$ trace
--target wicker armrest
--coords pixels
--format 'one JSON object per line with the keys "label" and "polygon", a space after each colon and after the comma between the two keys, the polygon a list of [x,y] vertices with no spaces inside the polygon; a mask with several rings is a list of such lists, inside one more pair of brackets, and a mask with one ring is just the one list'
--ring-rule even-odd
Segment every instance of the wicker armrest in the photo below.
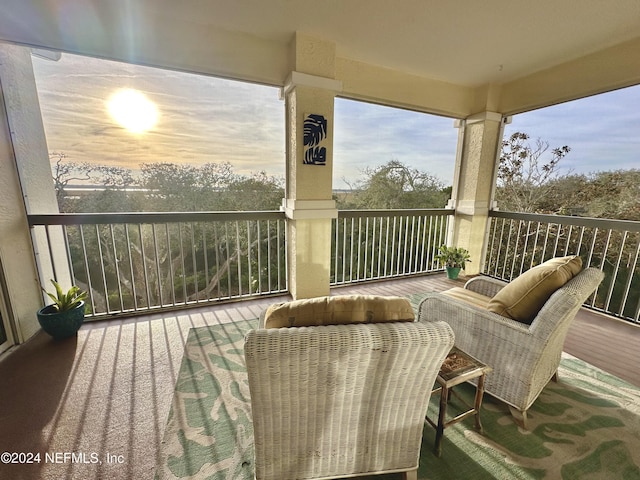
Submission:
{"label": "wicker armrest", "polygon": [[484,276],[479,276],[473,278],[466,282],[464,288],[488,297],[491,298],[497,294],[506,284],[506,283],[500,280]]}
{"label": "wicker armrest", "polygon": [[[448,324],[462,323],[471,330],[479,330],[483,332],[506,336],[508,340],[514,336],[527,337],[532,336],[530,326],[465,302],[436,293],[429,293],[421,302],[418,308],[418,321],[425,322],[445,320]],[[504,334],[501,332],[509,332]]]}
{"label": "wicker armrest", "polygon": [[530,326],[502,316],[489,311],[440,294],[429,294],[419,305],[418,322],[445,321],[450,324],[456,334],[455,341],[456,346],[478,358],[490,366],[494,367],[498,365],[509,364],[513,370],[520,370],[524,372],[534,357],[544,347],[544,339],[540,338]]}

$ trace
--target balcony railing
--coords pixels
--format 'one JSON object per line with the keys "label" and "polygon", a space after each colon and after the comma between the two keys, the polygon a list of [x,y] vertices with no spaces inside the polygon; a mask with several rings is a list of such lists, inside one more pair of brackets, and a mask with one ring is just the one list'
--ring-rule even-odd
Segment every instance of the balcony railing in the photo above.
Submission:
{"label": "balcony railing", "polygon": [[[241,298],[288,292],[285,216],[283,212],[197,212],[191,213],[58,214],[28,216],[41,272],[51,272],[54,279],[65,262],[72,274],[72,281],[90,292],[88,318],[94,318],[175,308]],[[605,271],[605,279],[587,306],[640,324],[640,222],[502,212],[491,212],[483,274],[509,281],[533,266],[555,256],[579,254],[585,266],[594,266]],[[445,243],[453,211],[448,209],[419,209],[415,210],[384,210],[340,211],[332,226],[331,286],[434,272],[444,269],[435,259],[438,247]]]}
{"label": "balcony railing", "polygon": [[584,266],[594,266],[604,271],[605,277],[595,294],[588,301],[587,306],[638,323],[640,314],[640,222],[565,216],[531,214],[493,211],[490,215],[490,227],[488,233],[487,248],[483,272],[488,275],[509,281],[533,266],[555,256],[580,255]]}
{"label": "balcony railing", "polygon": [[285,241],[285,218],[283,212],[197,212],[193,213],[118,213],[29,215],[29,221],[35,245],[41,245],[37,254],[42,270],[51,271],[55,278],[61,261],[53,250],[64,247],[73,282],[89,292],[89,306],[87,316],[95,318],[107,315],[147,312],[154,309],[183,307],[230,299],[288,292]]}
{"label": "balcony railing", "polygon": [[455,211],[448,209],[415,209],[411,210],[359,210],[339,211],[337,219],[333,222],[332,239],[331,286],[364,281],[390,278],[438,271],[444,269],[434,258],[440,245],[445,243],[449,220]]}

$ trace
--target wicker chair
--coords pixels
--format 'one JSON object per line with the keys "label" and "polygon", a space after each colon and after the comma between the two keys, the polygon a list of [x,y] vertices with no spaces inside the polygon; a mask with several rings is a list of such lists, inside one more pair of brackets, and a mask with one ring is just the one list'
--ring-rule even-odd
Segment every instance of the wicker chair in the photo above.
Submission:
{"label": "wicker chair", "polygon": [[[470,303],[440,294],[430,294],[420,303],[418,318],[420,322],[445,321],[450,324],[455,334],[455,345],[493,368],[485,382],[485,392],[508,404],[516,423],[527,429],[527,412],[551,378],[555,380],[566,335],[570,324],[580,307],[595,290],[602,280],[603,274],[599,269],[589,268],[582,271],[553,293],[529,325],[502,316]],[[464,288],[471,292],[470,297],[476,293],[486,297],[493,297],[506,283],[485,277],[476,277],[467,282]]]}
{"label": "wicker chair", "polygon": [[416,479],[424,422],[430,394],[439,368],[454,342],[453,333],[447,323],[389,322],[264,329],[252,330],[246,335],[245,356],[249,380],[255,444],[255,478],[279,480],[334,478],[403,471],[406,478]]}

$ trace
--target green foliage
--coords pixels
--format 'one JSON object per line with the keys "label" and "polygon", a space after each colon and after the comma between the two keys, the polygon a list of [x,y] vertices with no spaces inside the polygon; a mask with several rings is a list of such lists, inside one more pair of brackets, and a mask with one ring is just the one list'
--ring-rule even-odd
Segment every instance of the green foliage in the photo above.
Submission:
{"label": "green foliage", "polygon": [[469,253],[466,249],[459,247],[448,247],[442,244],[439,248],[438,254],[434,257],[446,266],[449,267],[459,267],[463,269],[465,268],[466,262],[471,262]]}
{"label": "green foliage", "polygon": [[363,172],[363,179],[354,185],[353,194],[347,197],[337,199],[339,209],[395,209],[418,208],[443,208],[450,197],[450,192],[441,181],[428,173],[413,169],[396,160],[391,160],[385,164],[372,168],[366,168]]}
{"label": "green foliage", "polygon": [[[99,166],[69,161],[63,153],[51,153],[52,168],[58,203],[61,212],[121,212],[156,211],[167,212],[277,210],[284,195],[283,179],[262,172],[246,175],[237,174],[230,163],[209,163],[199,166],[163,162],[140,164],[140,174],[135,177],[132,170],[118,167]],[[69,185],[88,184],[99,186],[99,188],[72,195],[68,193]]]}
{"label": "green foliage", "polygon": [[60,312],[74,309],[83,301],[87,298],[87,292],[83,291],[82,292],[78,286],[72,286],[65,294],[58,282],[52,279],[51,281],[55,288],[55,294],[48,292],[43,288],[41,289],[54,301],[53,305],[55,310]]}
{"label": "green foliage", "polygon": [[571,175],[558,180],[552,183],[547,201],[541,203],[538,207],[540,211],[544,212],[593,217],[640,221],[640,170],[636,169],[592,173],[588,175]]}

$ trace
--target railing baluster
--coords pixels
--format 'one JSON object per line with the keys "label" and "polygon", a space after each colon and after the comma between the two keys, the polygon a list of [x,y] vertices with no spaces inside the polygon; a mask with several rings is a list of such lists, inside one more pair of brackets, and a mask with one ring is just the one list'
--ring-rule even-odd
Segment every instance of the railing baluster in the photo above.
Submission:
{"label": "railing baluster", "polygon": [[129,263],[131,279],[131,292],[133,299],[133,307],[134,311],[138,311],[138,303],[134,269],[133,258],[131,247],[132,243],[130,238],[129,229],[129,224],[125,223],[124,226],[125,230],[125,234],[127,249],[127,254],[129,259]]}
{"label": "railing baluster", "polygon": [[246,221],[247,237],[247,256],[246,254],[247,261],[248,273],[247,277],[248,283],[248,293],[251,294],[253,293],[252,287],[253,281],[253,275],[252,271],[253,271],[251,258],[252,254],[252,249],[251,244],[252,246],[251,233],[251,226],[248,221]]}
{"label": "railing baluster", "polygon": [[164,305],[164,300],[162,284],[162,276],[159,258],[158,242],[157,239],[156,224],[151,224],[151,227],[153,243],[155,260],[156,273],[157,277],[157,289],[159,301],[159,305],[162,306]]}
{"label": "railing baluster", "polygon": [[[271,275],[270,234],[270,224],[268,219],[266,222],[267,239],[266,237],[267,255],[267,288],[270,293],[271,290]],[[260,273],[262,265],[261,264],[261,248],[258,250],[259,254],[259,273],[258,277],[259,281],[259,293],[263,293],[262,284],[262,274]],[[258,221],[258,236],[260,240],[259,245],[262,243],[260,232],[260,221]]]}
{"label": "railing baluster", "polygon": [[412,273],[413,271],[411,267],[413,262],[414,251],[415,229],[415,215],[411,215],[411,232],[410,237],[409,256],[408,263],[407,261],[408,272],[405,271],[405,273]]}
{"label": "railing baluster", "polygon": [[620,264],[623,254],[626,241],[628,234],[626,230],[622,235],[621,244],[618,249],[618,253],[613,272],[611,278],[611,280],[606,299],[604,309],[609,310],[611,299],[614,289],[618,274]]}
{"label": "railing baluster", "polygon": [[553,257],[556,257],[560,238],[562,233],[562,225],[560,224],[555,224],[557,225],[557,229],[553,250]]}
{"label": "railing baluster", "polygon": [[405,219],[404,243],[403,247],[402,272],[404,274],[406,273],[407,259],[408,249],[407,244],[409,237],[409,215],[401,217]]}
{"label": "railing baluster", "polygon": [[146,292],[147,305],[147,309],[151,309],[151,304],[150,287],[148,279],[147,264],[146,252],[144,238],[142,228],[143,224],[138,224],[140,243],[143,268],[143,275]]}
{"label": "railing baluster", "polygon": [[202,222],[199,225],[201,226],[202,238],[203,258],[204,266],[205,286],[206,300],[209,301],[211,300],[209,285],[210,280],[209,275],[208,249],[207,242],[207,224]]}
{"label": "railing baluster", "polygon": [[106,281],[106,277],[104,265],[104,259],[103,255],[101,237],[100,239],[99,225],[95,225],[96,238],[97,246],[99,253],[98,257],[100,260],[100,271],[103,285],[104,289],[104,295],[107,314],[111,312],[111,310],[108,295],[108,289]]}
{"label": "railing baluster", "polygon": [[[282,263],[281,246],[282,243],[280,239],[281,237],[281,222],[277,220],[277,263],[278,267],[277,270],[277,274],[278,290],[282,290],[281,275],[281,267]],[[286,258],[285,261],[285,273],[287,268],[286,263]],[[285,288],[289,288],[286,285]]]}
{"label": "railing baluster", "polygon": [[113,224],[109,224],[111,238],[113,251],[114,263],[114,267],[116,271],[116,279],[118,292],[118,296],[120,301],[120,310],[123,311],[125,310],[120,280],[121,278],[119,266],[118,256],[115,239],[114,232]]}
{"label": "railing baluster", "polygon": [[222,296],[221,292],[220,259],[220,254],[219,256],[220,248],[220,243],[218,235],[218,226],[215,222],[213,225],[213,231],[215,250],[215,261],[217,280],[216,284],[217,296],[219,300]]}
{"label": "railing baluster", "polygon": [[524,271],[524,264],[527,256],[528,246],[529,239],[530,235],[531,222],[529,220],[527,223],[527,228],[525,236],[525,240],[523,250],[522,256],[520,264],[520,267],[518,275],[522,274]]}
{"label": "railing baluster", "polygon": [[237,296],[242,296],[243,292],[242,285],[242,270],[241,251],[240,236],[239,225],[239,221],[234,221],[235,229],[236,246],[237,264],[238,286],[238,292]]}
{"label": "railing baluster", "polygon": [[170,228],[169,230],[170,223],[164,223],[164,230],[166,239],[167,251],[167,261],[169,269],[169,279],[171,294],[171,302],[172,306],[176,307],[175,282],[175,274],[174,270],[171,243]]}
{"label": "railing baluster", "polygon": [[[565,245],[564,256],[568,256],[569,255],[569,251],[571,236],[573,232],[573,226],[569,225],[569,230],[567,234],[567,237]],[[578,253],[577,251],[576,254]]]}
{"label": "railing baluster", "polygon": [[199,302],[199,298],[198,277],[198,273],[196,253],[195,236],[195,226],[193,222],[189,222],[189,226],[191,234],[191,245],[192,265],[193,271],[194,293],[194,299],[197,304]]}
{"label": "railing baluster", "polygon": [[383,226],[383,219],[381,216],[379,221],[378,248],[378,253],[377,258],[378,256],[377,269],[377,278],[381,278],[382,274],[381,271],[381,267],[382,263],[381,262],[383,255],[381,251],[382,242]]}
{"label": "railing baluster", "polygon": [[389,246],[390,218],[388,215],[386,218],[385,246],[384,267],[384,276],[387,277],[388,260]]}
{"label": "railing baluster", "polygon": [[515,240],[514,249],[512,257],[512,262],[509,279],[510,278],[514,278],[514,271],[517,258],[518,254],[518,247],[520,240],[522,224],[522,221],[518,221],[518,226]]}
{"label": "railing baluster", "polygon": [[91,275],[86,247],[84,232],[84,226],[79,224],[79,232],[81,240],[81,244],[86,275],[89,294],[89,297],[91,301],[92,309],[93,314],[95,314],[95,301],[93,288],[92,284]]}
{"label": "railing baluster", "polygon": [[576,249],[576,254],[580,255],[582,248],[583,241],[585,228],[584,226],[581,226],[579,235],[578,242]]}
{"label": "railing baluster", "polygon": [[[500,232],[500,238],[499,245],[503,245],[504,234],[506,219],[504,218],[503,217]],[[496,257],[495,267],[494,272],[494,276],[498,277],[498,268],[500,264],[500,254],[501,250],[499,250]]]}
{"label": "railing baluster", "polygon": [[[638,265],[638,261],[640,253],[640,233],[636,234],[637,239],[634,257],[633,261],[627,262],[627,267],[629,271],[627,277],[625,284],[624,291],[620,308],[618,312],[619,316],[624,316],[624,311],[626,307],[627,300],[629,295],[634,276],[635,271]],[[631,258],[631,255],[628,256]]]}
{"label": "railing baluster", "polygon": [[360,280],[360,276],[361,256],[361,248],[362,242],[361,238],[362,230],[362,220],[360,217],[358,220],[358,229],[357,252],[357,263],[356,280]]}

